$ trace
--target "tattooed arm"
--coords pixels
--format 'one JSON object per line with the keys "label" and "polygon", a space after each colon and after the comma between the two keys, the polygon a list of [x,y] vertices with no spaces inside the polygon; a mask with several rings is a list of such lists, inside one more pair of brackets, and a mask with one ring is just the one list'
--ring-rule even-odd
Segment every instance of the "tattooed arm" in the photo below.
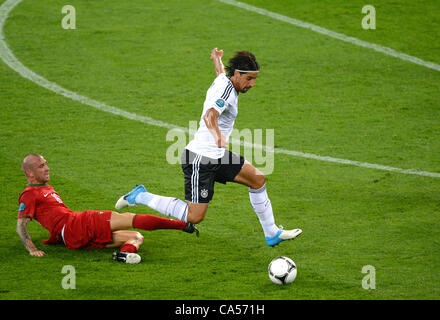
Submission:
{"label": "tattooed arm", "polygon": [[27,229],[27,225],[29,224],[30,220],[29,218],[21,218],[17,219],[17,227],[16,229],[17,233],[26,249],[31,255],[40,257],[45,255],[45,252],[37,249],[35,245],[33,243]]}

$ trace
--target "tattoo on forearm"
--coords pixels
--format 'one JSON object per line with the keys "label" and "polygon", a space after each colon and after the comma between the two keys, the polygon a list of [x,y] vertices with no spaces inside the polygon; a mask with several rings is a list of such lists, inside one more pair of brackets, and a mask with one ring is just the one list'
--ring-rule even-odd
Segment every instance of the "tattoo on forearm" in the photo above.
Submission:
{"label": "tattoo on forearm", "polygon": [[27,229],[27,226],[29,222],[29,219],[18,219],[17,226],[17,233],[25,248],[30,252],[37,250],[37,249],[33,243]]}

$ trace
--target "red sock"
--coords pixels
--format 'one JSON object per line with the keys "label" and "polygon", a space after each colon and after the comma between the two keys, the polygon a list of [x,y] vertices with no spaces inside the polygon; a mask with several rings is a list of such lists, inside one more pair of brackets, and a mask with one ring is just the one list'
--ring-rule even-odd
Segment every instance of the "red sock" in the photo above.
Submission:
{"label": "red sock", "polygon": [[136,246],[132,244],[124,243],[126,244],[123,244],[120,248],[120,252],[136,253],[137,251],[138,250]]}
{"label": "red sock", "polygon": [[140,214],[134,216],[133,223],[133,227],[137,229],[148,230],[148,231],[160,229],[173,229],[182,230],[186,226],[186,222],[178,220],[170,219],[148,214]]}

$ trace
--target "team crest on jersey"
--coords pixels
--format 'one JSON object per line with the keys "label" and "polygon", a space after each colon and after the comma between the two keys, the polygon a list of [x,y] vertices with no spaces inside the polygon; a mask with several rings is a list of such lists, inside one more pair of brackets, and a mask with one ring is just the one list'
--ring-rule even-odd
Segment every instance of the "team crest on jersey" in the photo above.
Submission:
{"label": "team crest on jersey", "polygon": [[202,189],[201,192],[201,196],[202,198],[206,198],[208,195],[208,190],[206,189]]}
{"label": "team crest on jersey", "polygon": [[18,211],[21,212],[25,210],[26,206],[24,202],[21,202],[19,205]]}
{"label": "team crest on jersey", "polygon": [[219,99],[216,101],[216,105],[221,108],[223,108],[225,104],[225,100],[221,99]]}

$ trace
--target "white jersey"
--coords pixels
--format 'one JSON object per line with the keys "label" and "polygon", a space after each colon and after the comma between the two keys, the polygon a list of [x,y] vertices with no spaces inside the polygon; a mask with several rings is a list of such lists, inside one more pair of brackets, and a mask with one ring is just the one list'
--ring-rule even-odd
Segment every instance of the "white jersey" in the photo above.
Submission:
{"label": "white jersey", "polygon": [[228,139],[232,131],[238,111],[238,94],[231,81],[224,72],[216,78],[207,92],[198,129],[193,138],[185,148],[193,152],[209,158],[218,159],[224,156],[225,148],[218,148],[214,137],[209,131],[203,119],[206,113],[209,109],[213,108],[219,112],[218,123],[219,128],[222,134]]}

